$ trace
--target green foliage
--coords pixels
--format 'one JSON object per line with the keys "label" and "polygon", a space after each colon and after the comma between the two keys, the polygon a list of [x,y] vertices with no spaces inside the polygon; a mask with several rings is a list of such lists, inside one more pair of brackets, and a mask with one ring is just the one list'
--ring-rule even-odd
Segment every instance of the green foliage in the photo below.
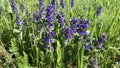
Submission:
{"label": "green foliage", "polygon": [[[4,48],[0,48],[0,68],[77,68],[98,68],[96,67],[105,68],[119,68],[120,66],[120,8],[119,10],[120,5],[120,1],[118,0],[75,0],[75,7],[71,8],[70,5],[71,0],[65,0],[66,7],[64,9],[60,8],[58,10],[60,13],[61,11],[65,14],[67,25],[70,25],[71,18],[79,18],[83,17],[89,20],[90,20],[90,28],[87,29],[88,33],[90,33],[90,43],[92,44],[93,50],[84,50],[84,42],[86,38],[81,41],[78,41],[78,37],[77,39],[76,36],[72,40],[66,41],[63,37],[62,29],[58,27],[59,25],[60,24],[56,24],[55,31],[57,31],[58,36],[54,38],[53,43],[54,44],[48,45],[47,43],[43,43],[44,40],[40,39],[44,37],[44,31],[46,31],[45,27],[39,32],[37,32],[37,28],[43,26],[36,23],[42,23],[42,24],[47,23],[40,20],[40,22],[35,22],[31,21],[31,18],[33,18],[33,13],[38,9],[38,0],[14,0],[16,1],[19,14],[24,22],[24,26],[22,25],[17,25],[16,22],[16,14],[13,13],[12,10],[10,3],[10,0],[0,0],[0,46],[4,47]],[[107,34],[108,36],[107,42],[103,44],[104,49],[102,50],[96,47],[95,43],[92,41],[99,38],[102,34]],[[97,9],[101,4],[103,7],[102,15],[98,16],[96,14]],[[19,8],[20,7],[20,3],[24,4],[25,10],[24,12],[21,12]],[[30,18],[29,20],[26,16],[26,11],[27,9],[30,14]],[[45,9],[47,5],[49,2],[50,4],[50,0],[45,0]],[[57,0],[57,3],[60,3],[60,0]],[[5,52],[1,51],[3,49]]]}

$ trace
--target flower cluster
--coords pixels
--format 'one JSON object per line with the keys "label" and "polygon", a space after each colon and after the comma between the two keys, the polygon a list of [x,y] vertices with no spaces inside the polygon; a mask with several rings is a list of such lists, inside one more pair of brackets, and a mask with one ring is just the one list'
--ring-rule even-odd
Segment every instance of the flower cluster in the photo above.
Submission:
{"label": "flower cluster", "polygon": [[94,42],[97,47],[98,48],[103,49],[103,44],[107,41],[108,37],[108,35],[104,34],[100,37],[98,37],[98,40],[94,40]]}
{"label": "flower cluster", "polygon": [[64,14],[58,14],[56,18],[58,19],[58,23],[60,23],[61,27],[64,28],[65,26],[66,21],[65,16]]}
{"label": "flower cluster", "polygon": [[65,38],[69,40],[70,39],[71,39],[76,32],[76,29],[72,28],[66,28],[63,32],[63,33],[65,36]]}
{"label": "flower cluster", "polygon": [[71,0],[71,7],[74,7],[74,0]]}
{"label": "flower cluster", "polygon": [[41,18],[41,16],[39,10],[36,10],[34,14],[32,15],[34,16],[33,20],[35,21],[39,21]]}
{"label": "flower cluster", "polygon": [[21,2],[20,7],[20,9],[23,13],[24,11],[24,6]]}
{"label": "flower cluster", "polygon": [[12,9],[13,12],[17,14],[18,14],[17,6],[14,0],[10,0],[11,5]]}
{"label": "flower cluster", "polygon": [[87,38],[84,42],[84,50],[92,50],[93,48],[91,43],[90,42],[90,38]]}
{"label": "flower cluster", "polygon": [[61,0],[60,4],[62,8],[65,8],[65,4],[64,0]]}
{"label": "flower cluster", "polygon": [[81,36],[88,34],[86,32],[87,29],[90,25],[90,21],[88,20],[83,19],[73,18],[70,23],[70,27],[64,30],[64,35],[65,33],[66,38],[71,39],[74,34],[77,33]]}
{"label": "flower cluster", "polygon": [[41,14],[40,12],[41,16],[44,15],[45,11],[44,2],[44,0],[39,0],[39,6],[40,10]]}
{"label": "flower cluster", "polygon": [[51,33],[52,29],[53,26],[54,28],[55,22],[55,18],[54,20],[56,10],[55,9],[54,5],[51,4],[47,6],[46,13],[46,20],[48,29]]}
{"label": "flower cluster", "polygon": [[82,19],[84,18],[81,19],[73,18],[70,24],[71,28],[76,28],[77,32],[81,35],[86,35],[87,34],[86,31],[87,29],[90,25],[90,21],[88,20]]}
{"label": "flower cluster", "polygon": [[56,36],[56,32],[46,32],[45,35],[45,42],[49,44],[52,44],[52,38]]}
{"label": "flower cluster", "polygon": [[17,20],[16,24],[19,25],[23,25],[24,23],[21,17],[19,16],[17,16]]}
{"label": "flower cluster", "polygon": [[102,11],[102,6],[99,6],[96,12],[97,16],[101,15]]}
{"label": "flower cluster", "polygon": [[44,0],[39,0],[38,3],[39,1],[39,6],[40,8],[44,7]]}

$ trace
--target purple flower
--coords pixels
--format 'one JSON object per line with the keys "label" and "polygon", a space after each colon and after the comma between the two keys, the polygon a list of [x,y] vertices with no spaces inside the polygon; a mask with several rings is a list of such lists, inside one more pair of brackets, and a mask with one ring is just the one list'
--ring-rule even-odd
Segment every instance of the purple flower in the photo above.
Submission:
{"label": "purple flower", "polygon": [[33,15],[34,16],[33,20],[35,21],[39,21],[41,18],[41,17],[40,13],[37,9]]}
{"label": "purple flower", "polygon": [[50,5],[47,6],[46,13],[46,19],[48,30],[52,31],[52,29],[51,29],[54,25],[55,21],[54,16],[55,18],[55,13],[56,11],[54,6],[50,4]]}
{"label": "purple flower", "polygon": [[41,15],[41,17],[43,13],[44,15],[45,9],[44,4],[44,0],[39,0],[39,6],[41,10],[40,9]]}
{"label": "purple flower", "polygon": [[28,10],[26,10],[26,17],[29,18],[30,18],[30,12],[29,14]]}
{"label": "purple flower", "polygon": [[64,34],[66,39],[71,39],[76,32],[76,29],[72,28],[68,27],[70,28],[68,28],[63,31],[63,35]]}
{"label": "purple flower", "polygon": [[60,23],[61,27],[65,28],[63,27],[65,27],[66,20],[64,16],[64,14],[58,14],[56,18],[58,19],[58,23]]}
{"label": "purple flower", "polygon": [[74,7],[74,0],[71,0],[71,7]]}
{"label": "purple flower", "polygon": [[62,8],[65,8],[65,4],[64,0],[61,0],[60,4]]}
{"label": "purple flower", "polygon": [[71,28],[75,28],[80,35],[86,35],[87,34],[86,31],[87,29],[90,25],[90,21],[88,20],[82,19],[84,18],[80,19],[74,18],[71,20],[70,26]]}
{"label": "purple flower", "polygon": [[39,0],[39,6],[40,8],[44,7],[44,0]]}
{"label": "purple flower", "polygon": [[103,49],[103,45],[107,40],[108,39],[108,35],[104,34],[102,36],[98,37],[98,40],[94,40],[94,42],[97,47],[97,48],[102,49]]}
{"label": "purple flower", "polygon": [[24,11],[24,6],[21,2],[20,7],[20,9],[23,13]]}
{"label": "purple flower", "polygon": [[49,44],[52,44],[52,39],[45,38],[45,42]]}
{"label": "purple flower", "polygon": [[51,3],[54,7],[55,5],[55,0],[52,0]]}
{"label": "purple flower", "polygon": [[101,15],[102,13],[102,6],[100,5],[97,10],[96,12],[97,16]]}
{"label": "purple flower", "polygon": [[17,16],[17,20],[16,24],[19,25],[23,25],[25,23],[21,20],[23,19],[19,16]]}
{"label": "purple flower", "polygon": [[11,4],[12,10],[14,13],[18,14],[18,11],[17,6],[14,0],[10,0]]}
{"label": "purple flower", "polygon": [[52,44],[52,38],[58,35],[55,34],[57,33],[55,32],[49,32],[47,33],[46,31],[45,36],[45,42],[49,44]]}
{"label": "purple flower", "polygon": [[84,50],[90,50],[88,49],[92,50],[92,45],[90,44],[86,44],[88,45],[84,46]]}

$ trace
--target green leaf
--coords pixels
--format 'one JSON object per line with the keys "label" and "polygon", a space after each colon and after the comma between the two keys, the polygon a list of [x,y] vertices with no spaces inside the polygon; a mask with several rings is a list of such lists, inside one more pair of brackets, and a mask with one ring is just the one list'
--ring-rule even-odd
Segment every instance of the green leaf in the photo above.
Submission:
{"label": "green leaf", "polygon": [[21,31],[17,29],[13,29],[13,33],[20,33]]}
{"label": "green leaf", "polygon": [[62,51],[61,46],[61,45],[59,41],[57,41],[57,50],[56,48],[57,54],[57,68],[62,68],[62,54],[61,49]]}

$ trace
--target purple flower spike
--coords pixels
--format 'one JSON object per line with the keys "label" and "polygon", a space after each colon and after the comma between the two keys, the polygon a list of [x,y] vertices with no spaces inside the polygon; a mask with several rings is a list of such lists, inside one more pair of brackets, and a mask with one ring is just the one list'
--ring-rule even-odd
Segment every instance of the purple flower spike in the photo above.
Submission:
{"label": "purple flower spike", "polygon": [[52,39],[50,39],[46,38],[45,41],[46,43],[51,44],[52,44]]}
{"label": "purple flower spike", "polygon": [[93,45],[89,44],[85,46],[84,45],[84,50],[90,50],[88,49],[92,50],[92,46]]}
{"label": "purple flower spike", "polygon": [[41,20],[41,16],[39,11],[37,9],[33,15],[34,16],[33,20],[35,21],[39,21],[40,18]]}
{"label": "purple flower spike", "polygon": [[61,0],[60,4],[62,8],[65,8],[65,4],[64,0]]}
{"label": "purple flower spike", "polygon": [[55,9],[54,5],[51,5],[51,4],[47,6],[46,13],[46,20],[48,29],[51,33],[53,27],[55,23],[55,18],[54,20],[56,10]]}
{"label": "purple flower spike", "polygon": [[17,6],[14,0],[10,0],[11,4],[12,10],[14,13],[18,14]]}
{"label": "purple flower spike", "polygon": [[17,20],[16,24],[19,25],[23,25],[24,23],[19,15],[17,18]]}
{"label": "purple flower spike", "polygon": [[55,32],[47,32],[49,33],[45,33],[45,42],[49,44],[52,44],[52,38],[58,35],[56,35],[56,32]]}
{"label": "purple flower spike", "polygon": [[102,13],[102,6],[99,6],[96,12],[97,16],[101,15]]}
{"label": "purple flower spike", "polygon": [[20,7],[20,9],[23,13],[24,11],[24,6],[21,2]]}
{"label": "purple flower spike", "polygon": [[39,6],[40,8],[44,7],[44,0],[39,0]]}
{"label": "purple flower spike", "polygon": [[86,30],[90,25],[90,21],[89,20],[81,19],[74,18],[71,20],[70,27],[76,29],[79,34],[82,35],[86,35],[87,33],[86,34]]}
{"label": "purple flower spike", "polygon": [[58,19],[58,23],[60,23],[61,27],[65,28],[63,27],[65,27],[66,20],[64,16],[64,14],[58,14],[56,18]]}
{"label": "purple flower spike", "polygon": [[63,33],[64,34],[66,39],[71,39],[76,32],[76,29],[72,28],[68,28],[64,30]]}
{"label": "purple flower spike", "polygon": [[74,0],[71,0],[71,7],[74,7]]}

